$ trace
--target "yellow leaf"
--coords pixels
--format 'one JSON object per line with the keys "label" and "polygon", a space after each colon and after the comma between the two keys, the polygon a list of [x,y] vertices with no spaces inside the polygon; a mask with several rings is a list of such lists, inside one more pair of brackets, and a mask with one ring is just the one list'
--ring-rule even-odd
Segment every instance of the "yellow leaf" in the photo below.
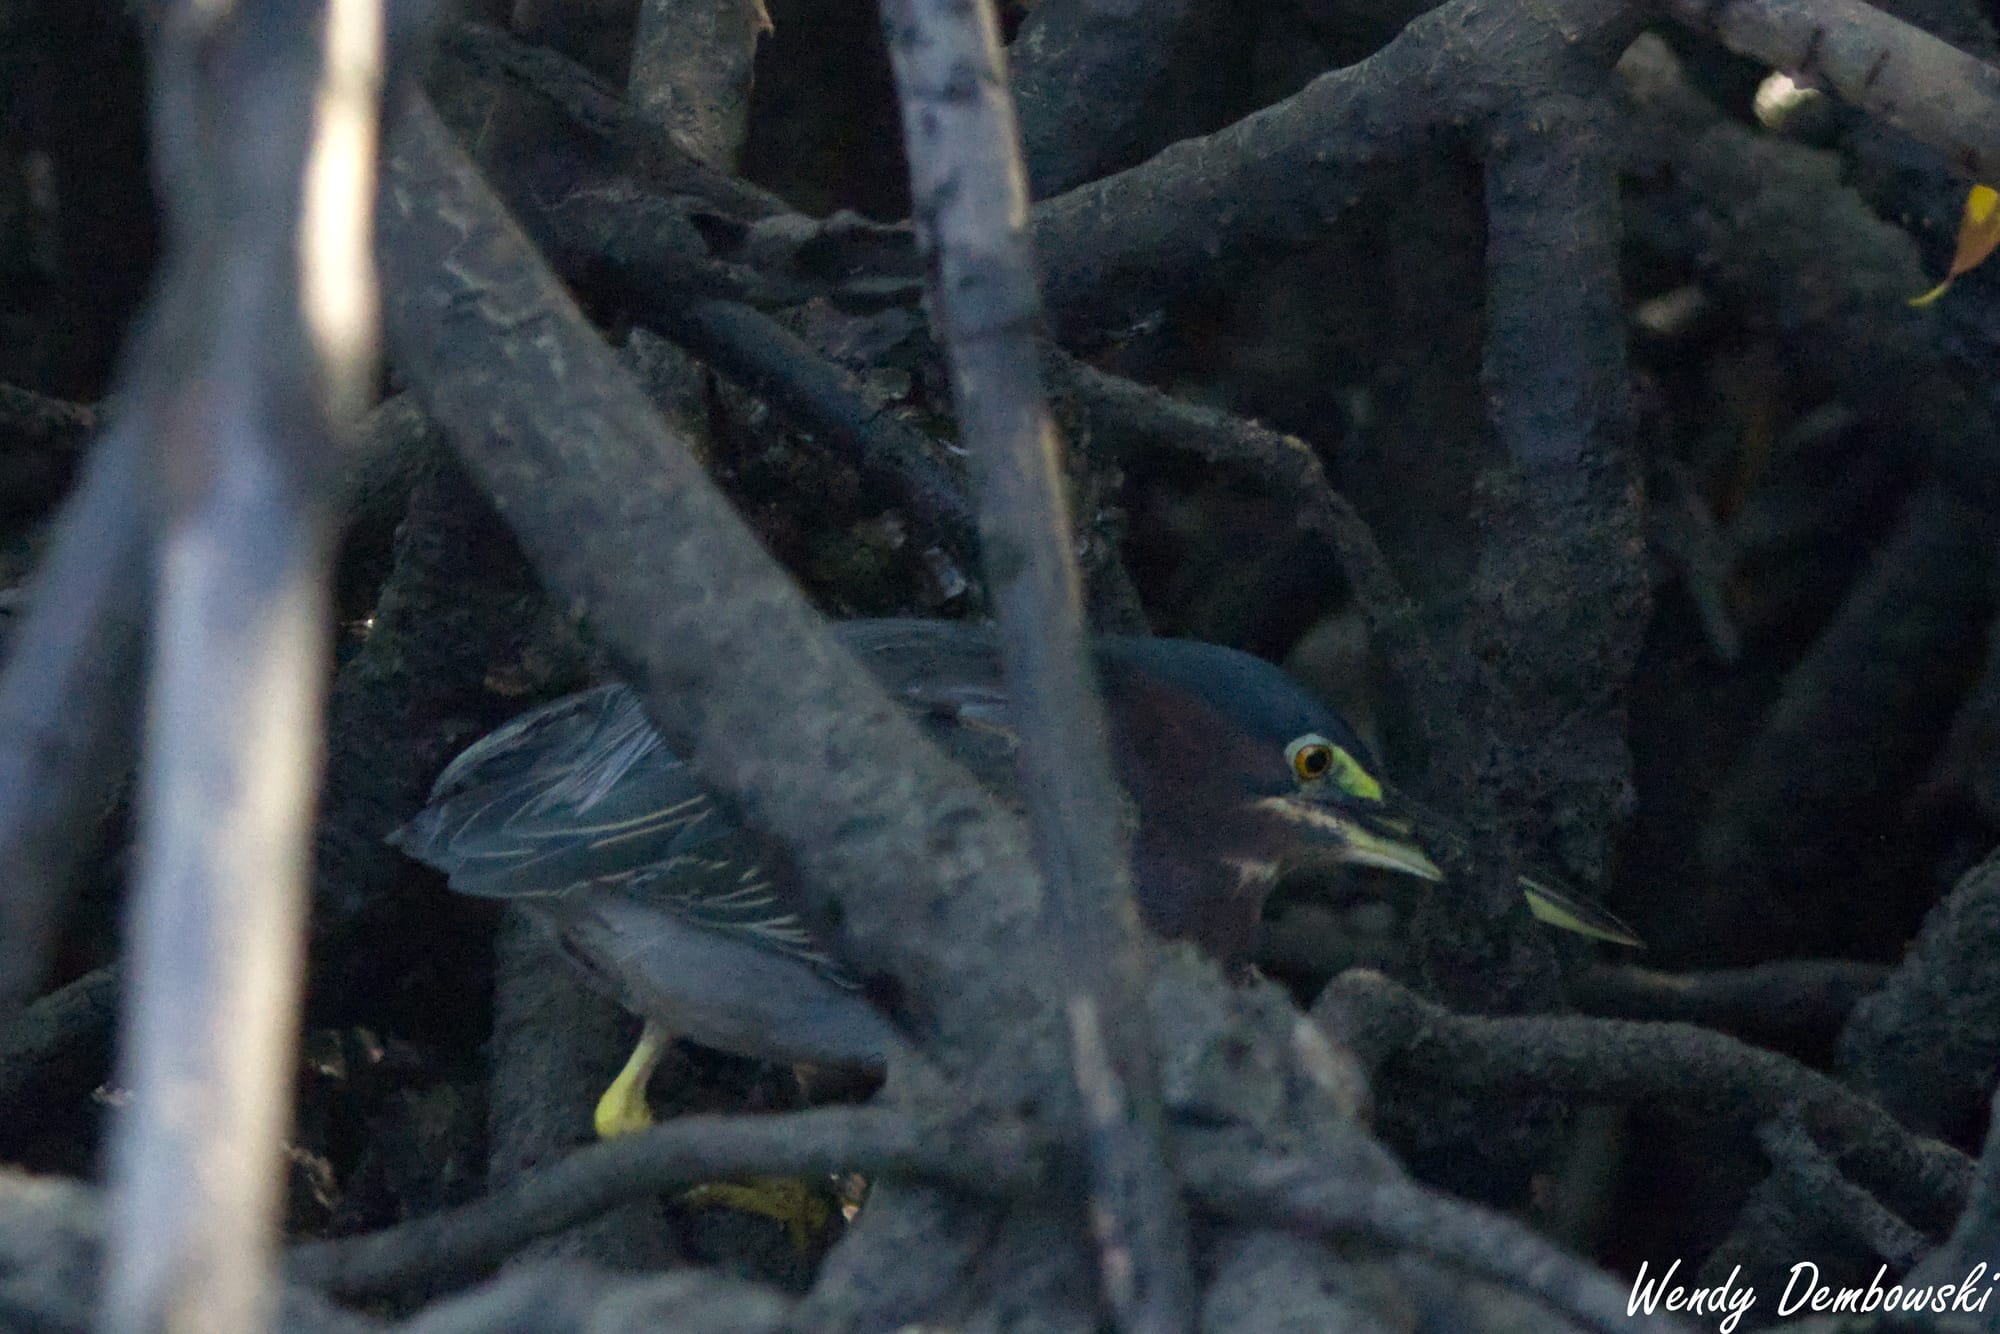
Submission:
{"label": "yellow leaf", "polygon": [[1928,306],[1942,296],[1956,277],[1978,266],[2000,245],[2000,193],[1985,185],[1976,185],[1969,191],[1963,210],[1955,254],[1948,274],[1938,286],[1908,303],[1914,307]]}

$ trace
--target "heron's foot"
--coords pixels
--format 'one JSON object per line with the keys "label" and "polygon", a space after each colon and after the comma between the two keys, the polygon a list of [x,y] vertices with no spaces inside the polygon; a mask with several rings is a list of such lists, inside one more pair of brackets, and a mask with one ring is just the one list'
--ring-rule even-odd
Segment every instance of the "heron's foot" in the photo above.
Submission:
{"label": "heron's foot", "polygon": [[826,1188],[800,1178],[759,1177],[739,1182],[702,1184],[682,1194],[680,1201],[693,1207],[723,1207],[767,1217],[783,1225],[794,1247],[802,1252],[814,1247],[830,1225],[837,1202]]}

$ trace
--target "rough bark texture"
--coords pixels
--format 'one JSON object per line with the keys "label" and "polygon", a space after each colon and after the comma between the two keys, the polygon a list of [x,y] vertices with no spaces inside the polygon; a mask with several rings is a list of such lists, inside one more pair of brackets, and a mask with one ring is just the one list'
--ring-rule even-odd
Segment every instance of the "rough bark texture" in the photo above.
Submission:
{"label": "rough bark texture", "polygon": [[[311,506],[260,549],[311,554],[289,605],[335,652],[280,691],[226,692],[263,649],[179,673],[205,725],[166,727],[131,848],[138,665],[163,516],[259,491],[250,453],[216,447],[320,419],[280,408],[305,340],[267,319],[294,296],[297,251],[247,188],[326,122],[272,42],[308,44],[346,0],[243,0],[155,86],[169,133],[144,164],[139,28],[113,0],[0,0],[0,1047],[0,1156],[59,1178],[99,1172],[107,1122],[180,1105],[116,1080],[272,1031],[282,1006],[231,1029],[139,996],[160,972],[120,942],[122,887],[250,825],[172,818],[209,789],[158,781],[286,695],[329,687],[300,1044],[260,1076],[267,1094],[296,1066],[279,1328],[328,1331],[1037,1329],[1681,1330],[1624,1312],[1637,1267],[1777,1291],[1800,1259],[1832,1284],[1959,1282],[2000,1227],[1993,971],[2000,770],[1999,309],[1985,268],[1914,310],[1951,256],[1969,174],[1992,178],[2000,101],[1992,19],[1975,0],[1316,0],[1240,4],[1083,0],[868,7],[823,0],[473,0],[419,52],[379,206],[392,357],[372,415],[302,461]],[[385,846],[461,747],[531,705],[607,675],[625,677],[702,781],[797,864],[804,921],[920,1053],[865,1107],[866,1081],[677,1047],[654,1082],[655,1131],[594,1146],[587,1112],[636,1020],[582,985],[562,955]],[[1289,867],[1270,897],[1259,979],[1110,925],[1126,860],[1077,652],[1086,619],[1251,649],[1342,705],[1446,882]],[[60,1330],[149,1321],[174,1260],[133,1278],[145,1200],[274,1196],[268,1160],[230,1157],[272,1122],[211,1117],[208,1176],[160,1135],[149,1188],[0,1175],[0,1326]],[[829,639],[822,616],[986,614],[1006,624],[1032,801],[998,805]],[[795,1171],[836,1218],[799,1251],[779,1224],[682,1195],[708,1178]],[[1519,876],[1605,900],[1649,941],[1639,959],[1553,933],[1525,911]],[[1831,95],[1765,127],[1749,101],[1770,66]],[[242,945],[249,916],[160,913],[140,920]],[[256,1258],[250,1205],[183,1231]],[[281,931],[236,959],[294,981]],[[153,1033],[113,1052],[120,1001],[149,1015]],[[421,37],[419,5],[388,8],[389,46]],[[168,258],[147,320],[131,314],[157,246]],[[155,647],[215,651],[248,621]],[[1008,92],[1018,97],[1025,163],[1005,145]],[[170,184],[176,222],[157,221],[148,179]],[[189,87],[231,92],[190,120]],[[286,563],[237,563],[253,591]]]}

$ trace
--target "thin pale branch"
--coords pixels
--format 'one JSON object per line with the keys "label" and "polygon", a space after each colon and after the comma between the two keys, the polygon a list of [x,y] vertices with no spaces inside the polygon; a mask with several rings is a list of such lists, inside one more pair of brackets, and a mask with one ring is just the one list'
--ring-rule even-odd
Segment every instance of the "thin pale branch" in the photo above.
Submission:
{"label": "thin pale branch", "polygon": [[1114,1317],[1129,1332],[1191,1329],[1194,1306],[1186,1224],[1166,1158],[1151,1039],[1141,1008],[1145,963],[1130,883],[1130,846],[1111,762],[1103,708],[1088,662],[1081,582],[1062,467],[1063,448],[1047,406],[1036,347],[1042,316],[1027,228],[1027,195],[1018,132],[1002,69],[993,4],[884,0],[882,14],[902,109],[917,238],[930,263],[930,310],[950,368],[962,442],[971,454],[989,593],[997,613],[1022,792],[1047,893],[1040,935],[1062,972],[1074,1072],[1080,1089],[1092,1172],[1092,1208],[1103,1287]]}
{"label": "thin pale branch", "polygon": [[340,418],[357,416],[373,386],[374,288],[368,236],[386,35],[381,0],[330,0],[307,25],[276,4],[219,12],[189,3],[164,10],[154,36],[154,139],[177,242],[156,354],[172,335],[187,361],[150,441],[167,500],[160,541],[156,642],[138,817],[139,849],[120,1068],[133,1100],[115,1138],[103,1328],[116,1334],[261,1328],[277,1296],[272,1270],[304,933],[305,886],[328,642],[332,456]]}

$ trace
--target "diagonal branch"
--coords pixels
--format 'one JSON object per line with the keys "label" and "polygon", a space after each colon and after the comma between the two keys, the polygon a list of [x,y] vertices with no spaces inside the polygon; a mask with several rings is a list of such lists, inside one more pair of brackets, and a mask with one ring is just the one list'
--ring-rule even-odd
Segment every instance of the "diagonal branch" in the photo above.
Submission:
{"label": "diagonal branch", "polygon": [[1026,224],[1027,198],[1018,131],[1001,64],[997,17],[990,1],[883,0],[882,14],[902,109],[916,233],[928,261],[931,314],[950,369],[961,439],[972,459],[988,588],[996,610],[1020,783],[1047,894],[1039,933],[1060,969],[1092,1175],[1092,1203],[1103,1287],[1114,1317],[1125,1331],[1179,1332],[1194,1323],[1187,1226],[1167,1159],[1151,1037],[1142,1008],[1146,948],[1132,900],[1129,835],[1111,763],[1104,709],[1088,663],[1081,582],[1062,467],[1064,447],[1048,410],[1039,364],[1040,302]]}
{"label": "diagonal branch", "polygon": [[971,777],[945,759],[837,642],[565,295],[426,104],[407,107],[394,140],[382,219],[385,320],[397,366],[511,526],[550,592],[589,621],[619,670],[641,690],[653,718],[710,785],[739,799],[746,817],[787,844],[801,868],[803,905],[943,1064],[1014,1097],[1042,1091],[1040,1044],[1052,1034],[1058,1007],[1045,974],[1012,965],[1034,951],[1039,891],[1019,824],[1000,813]]}
{"label": "diagonal branch", "polygon": [[854,1170],[926,1176],[990,1194],[1024,1189],[1041,1170],[1025,1134],[1001,1121],[961,1125],[931,1122],[879,1108],[827,1108],[783,1115],[734,1117],[686,1116],[638,1134],[592,1145],[544,1168],[529,1171],[474,1203],[357,1237],[305,1244],[292,1249],[287,1265],[288,1277],[348,1298],[379,1296],[421,1284],[463,1279],[495,1264],[532,1239],[570,1227],[626,1202],[719,1179],[757,1174],[827,1174]]}

